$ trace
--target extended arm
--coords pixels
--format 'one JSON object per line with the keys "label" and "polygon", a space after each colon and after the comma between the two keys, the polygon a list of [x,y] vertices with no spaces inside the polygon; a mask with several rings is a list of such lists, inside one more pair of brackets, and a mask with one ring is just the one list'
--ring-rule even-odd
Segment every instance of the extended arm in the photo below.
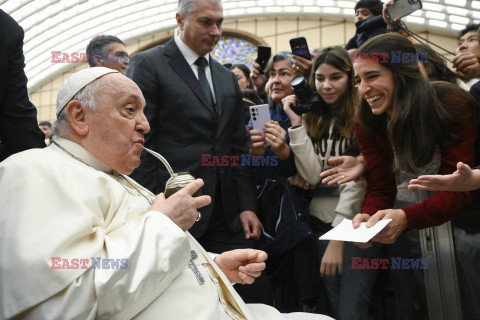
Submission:
{"label": "extended arm", "polygon": [[454,192],[471,191],[480,188],[480,170],[471,168],[466,164],[459,162],[457,165],[457,171],[451,174],[441,175],[426,175],[420,176],[416,179],[411,180],[408,189],[415,189],[437,191],[456,191]]}

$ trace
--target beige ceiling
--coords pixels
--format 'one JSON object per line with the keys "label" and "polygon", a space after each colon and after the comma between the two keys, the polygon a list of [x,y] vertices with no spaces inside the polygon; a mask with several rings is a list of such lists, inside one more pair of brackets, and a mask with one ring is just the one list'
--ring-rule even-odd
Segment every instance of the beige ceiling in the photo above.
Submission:
{"label": "beige ceiling", "polygon": [[[0,0],[0,8],[10,14],[25,29],[25,39],[24,50],[26,61],[26,72],[29,79],[29,89],[32,90],[43,84],[47,80],[69,68],[65,63],[52,63],[52,51],[71,54],[75,52],[84,53],[89,40],[98,34],[114,34],[127,43],[140,37],[174,28],[176,24],[174,19],[178,0],[27,0]],[[339,19],[353,19],[356,0],[223,0],[225,19],[257,16],[259,18],[266,16],[325,17]],[[423,9],[405,18],[405,22],[418,30],[453,36],[466,24],[480,21],[480,1],[454,0],[423,0]]]}

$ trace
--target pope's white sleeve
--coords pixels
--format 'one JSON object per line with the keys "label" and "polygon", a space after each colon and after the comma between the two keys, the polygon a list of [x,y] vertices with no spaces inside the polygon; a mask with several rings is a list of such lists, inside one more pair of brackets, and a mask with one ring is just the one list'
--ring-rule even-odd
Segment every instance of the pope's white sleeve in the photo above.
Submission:
{"label": "pope's white sleeve", "polygon": [[123,318],[126,314],[132,316],[142,310],[164,291],[183,270],[190,258],[190,247],[186,233],[184,232],[167,217],[162,213],[154,211],[149,211],[139,219],[128,222],[124,226],[105,235],[105,252],[108,258],[128,258],[128,265],[126,269],[105,268],[95,269],[95,285],[98,304],[98,315],[106,315],[110,317],[121,311]]}
{"label": "pope's white sleeve", "polygon": [[[133,197],[119,184],[110,177],[60,153],[47,148],[42,150],[33,150],[13,156],[0,164],[0,222],[0,257],[9,257],[0,261],[0,318],[7,318],[20,314],[33,314],[30,318],[41,319],[87,319],[93,313],[94,317],[111,319],[119,315],[123,318],[131,318],[162,293],[185,268],[190,258],[189,236],[163,214],[156,211],[147,211],[149,206],[141,197]],[[90,262],[85,266],[70,266],[73,260],[84,260]],[[90,268],[93,260],[101,259],[101,268]],[[56,259],[62,261],[62,267],[56,268]]]}
{"label": "pope's white sleeve", "polygon": [[[144,309],[166,289],[185,267],[190,258],[190,247],[186,233],[179,228],[167,217],[160,212],[150,211],[141,217],[127,223],[122,227],[104,235],[105,243],[100,263],[97,268],[91,267],[63,290],[29,311],[25,315],[27,319],[45,318],[54,319],[80,318],[85,319],[130,319]],[[112,260],[121,261],[119,266],[112,267]],[[101,265],[104,261],[108,261],[108,266]]]}

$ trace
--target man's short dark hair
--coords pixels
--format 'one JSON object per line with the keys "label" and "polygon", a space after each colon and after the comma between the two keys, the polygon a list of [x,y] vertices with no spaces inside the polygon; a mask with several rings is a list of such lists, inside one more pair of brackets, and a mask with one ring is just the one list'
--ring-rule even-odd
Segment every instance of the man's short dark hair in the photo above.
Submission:
{"label": "man's short dark hair", "polygon": [[92,39],[89,43],[86,50],[88,57],[88,62],[91,67],[95,67],[95,63],[94,58],[95,55],[101,53],[108,53],[108,46],[112,43],[120,43],[125,46],[125,45],[118,37],[109,35],[99,35]]}
{"label": "man's short dark hair", "polygon": [[45,125],[49,127],[50,129],[52,126],[52,124],[48,121],[41,121],[39,124],[39,126],[43,126]]}
{"label": "man's short dark hair", "polygon": [[458,37],[459,40],[462,37],[467,33],[471,31],[477,31],[479,29],[480,25],[480,24],[476,24],[472,23],[470,24],[468,24],[465,28],[460,31],[457,37]]}

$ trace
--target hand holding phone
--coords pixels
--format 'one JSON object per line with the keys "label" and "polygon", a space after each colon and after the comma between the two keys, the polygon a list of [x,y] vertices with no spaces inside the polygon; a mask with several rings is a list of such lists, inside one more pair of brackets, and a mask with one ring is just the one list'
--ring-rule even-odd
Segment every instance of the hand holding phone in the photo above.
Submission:
{"label": "hand holding phone", "polygon": [[264,136],[264,130],[265,124],[270,122],[271,120],[270,115],[269,108],[268,104],[264,104],[260,105],[250,106],[250,111],[253,128],[255,130],[261,131]]}
{"label": "hand holding phone", "polygon": [[258,51],[257,62],[260,66],[260,73],[263,74],[264,72],[271,55],[271,48],[272,47],[259,45],[257,49]]}
{"label": "hand holding phone", "polygon": [[417,10],[422,9],[422,4],[420,0],[394,0],[386,4],[388,16],[392,21],[394,21],[410,14]]}
{"label": "hand holding phone", "polygon": [[304,58],[308,60],[312,60],[311,58],[309,49],[305,37],[298,37],[290,39],[290,44],[292,53],[296,55]]}

